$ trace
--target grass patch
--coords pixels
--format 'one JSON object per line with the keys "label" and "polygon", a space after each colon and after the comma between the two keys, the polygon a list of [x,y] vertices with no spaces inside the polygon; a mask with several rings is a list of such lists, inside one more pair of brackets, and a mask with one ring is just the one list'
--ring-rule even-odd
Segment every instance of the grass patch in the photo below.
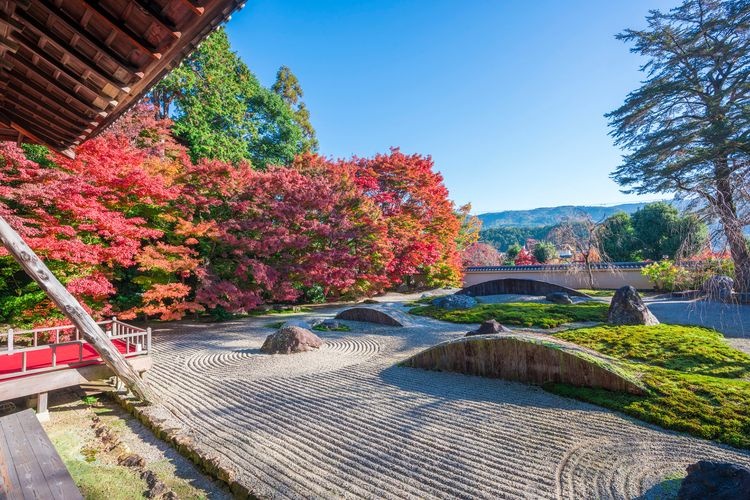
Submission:
{"label": "grass patch", "polygon": [[610,289],[578,289],[577,291],[585,294],[591,297],[606,298],[610,298],[614,296],[616,290]]}
{"label": "grass patch", "polygon": [[342,324],[334,328],[331,328],[327,327],[323,324],[319,324],[312,327],[313,330],[326,332],[329,331],[334,331],[347,332],[352,330],[349,326]]}
{"label": "grass patch", "polygon": [[582,321],[605,321],[609,305],[597,302],[586,302],[570,305],[530,302],[516,303],[482,304],[466,309],[446,310],[431,306],[421,306],[411,309],[410,313],[455,323],[480,323],[487,320],[494,319],[503,324],[530,327],[553,328],[566,323]]}
{"label": "grass patch", "polygon": [[180,499],[203,500],[208,498],[205,492],[196,488],[188,481],[180,477],[178,472],[172,462],[168,460],[160,460],[155,462],[151,462],[148,467],[152,471],[166,484],[168,488],[174,492]]}
{"label": "grass patch", "polygon": [[102,464],[98,461],[96,452],[82,445],[80,438],[74,432],[69,431],[50,435],[51,440],[85,499],[96,499],[127,500],[135,498],[143,498],[143,494],[147,489],[147,485],[136,472],[126,467]]}
{"label": "grass patch", "polygon": [[265,328],[276,329],[278,329],[282,327],[286,322],[287,321],[278,321],[274,322],[268,323],[264,325]]}
{"label": "grass patch", "polygon": [[299,306],[291,306],[293,307],[283,308],[283,309],[267,311],[266,314],[275,315],[284,315],[304,313],[308,313],[313,311],[313,309],[309,307]]}
{"label": "grass patch", "polygon": [[622,412],[669,429],[687,432],[699,437],[715,440],[741,448],[750,448],[750,356],[725,344],[717,332],[703,328],[667,325],[649,326],[608,326],[579,329],[556,334],[556,336],[624,360],[626,367],[640,375],[642,384],[650,391],[647,396],[637,396],[597,389],[583,388],[554,384],[547,387],[551,392],[586,401]]}
{"label": "grass patch", "polygon": [[571,330],[556,334],[557,337],[627,361],[655,366],[687,373],[700,374],[718,377],[741,378],[750,378],[750,355],[729,346],[722,335],[714,330],[698,327],[661,324],[653,327],[637,326],[603,326]]}

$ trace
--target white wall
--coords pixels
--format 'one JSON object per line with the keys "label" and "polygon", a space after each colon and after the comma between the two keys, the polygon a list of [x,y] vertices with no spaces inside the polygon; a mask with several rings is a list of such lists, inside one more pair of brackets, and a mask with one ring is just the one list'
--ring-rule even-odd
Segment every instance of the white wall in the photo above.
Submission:
{"label": "white wall", "polygon": [[[585,288],[590,288],[588,272],[579,269],[574,272],[567,270],[520,270],[469,270],[464,272],[464,283],[465,287],[493,280],[506,278],[529,279],[548,282],[574,289]],[[615,289],[628,285],[640,290],[653,290],[653,284],[641,274],[641,269],[592,269],[594,289]]]}

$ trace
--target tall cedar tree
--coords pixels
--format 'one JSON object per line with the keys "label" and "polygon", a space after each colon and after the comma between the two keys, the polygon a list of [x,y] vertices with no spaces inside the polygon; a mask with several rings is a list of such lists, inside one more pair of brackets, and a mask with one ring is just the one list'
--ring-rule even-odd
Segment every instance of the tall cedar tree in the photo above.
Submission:
{"label": "tall cedar tree", "polygon": [[318,147],[318,143],[315,131],[310,121],[310,113],[302,99],[304,94],[298,79],[287,66],[283,66],[277,72],[276,79],[271,90],[281,97],[286,104],[293,110],[295,121],[301,128],[304,135],[305,145],[306,151],[317,151]]}
{"label": "tall cedar tree", "polygon": [[237,163],[248,160],[257,168],[264,168],[269,164],[289,164],[298,153],[308,150],[306,133],[298,123],[294,110],[278,95],[269,89],[263,87],[244,62],[231,49],[225,30],[219,29],[211,35],[181,64],[154,88],[150,95],[162,118],[170,117],[174,118],[173,133],[188,146],[193,161],[205,158]]}
{"label": "tall cedar tree", "polygon": [[683,4],[668,12],[652,11],[648,17],[648,28],[644,30],[626,30],[617,37],[634,45],[631,51],[650,59],[643,69],[648,77],[641,87],[628,95],[623,106],[608,115],[616,143],[628,150],[623,163],[613,174],[615,181],[637,193],[673,192],[701,197],[721,223],[735,266],[737,291],[750,291],[750,255],[743,233],[747,212],[747,187],[749,179],[750,125],[750,2],[743,0],[686,0]]}

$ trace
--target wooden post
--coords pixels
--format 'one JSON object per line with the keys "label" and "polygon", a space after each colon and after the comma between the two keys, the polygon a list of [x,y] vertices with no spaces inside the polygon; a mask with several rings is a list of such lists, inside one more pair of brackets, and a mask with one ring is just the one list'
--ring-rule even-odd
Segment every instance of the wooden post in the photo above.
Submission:
{"label": "wooden post", "polygon": [[48,393],[44,392],[37,395],[36,409],[37,417],[40,422],[47,422],[50,418],[48,408]]}
{"label": "wooden post", "polygon": [[51,272],[48,268],[28,246],[14,229],[6,222],[4,218],[0,216],[0,240],[10,253],[13,258],[20,264],[29,276],[33,278],[63,313],[81,332],[85,340],[92,344],[105,363],[124,384],[138,397],[147,404],[155,401],[155,397],[145,382],[119,352],[99,326]]}

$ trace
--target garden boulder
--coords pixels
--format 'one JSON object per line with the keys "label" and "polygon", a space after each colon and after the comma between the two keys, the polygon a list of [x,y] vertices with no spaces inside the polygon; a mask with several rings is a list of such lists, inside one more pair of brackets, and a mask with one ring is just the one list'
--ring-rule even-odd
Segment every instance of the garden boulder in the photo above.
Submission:
{"label": "garden boulder", "polygon": [[441,309],[449,310],[462,309],[467,309],[477,305],[477,300],[470,296],[466,295],[450,295],[443,297],[438,297],[431,302],[432,305]]}
{"label": "garden boulder", "polygon": [[617,290],[611,302],[608,314],[608,322],[615,325],[655,325],[659,324],[658,319],[650,311],[643,301],[635,288],[631,286],[626,286]]}
{"label": "garden boulder", "polygon": [[513,331],[501,324],[497,320],[492,319],[482,323],[478,329],[468,332],[465,336],[485,335],[490,334],[505,333],[509,333]]}
{"label": "garden boulder", "polygon": [[267,337],[261,348],[261,352],[269,354],[288,354],[313,350],[322,346],[323,341],[310,330],[296,326],[284,326],[275,333]]}
{"label": "garden boulder", "polygon": [[572,300],[568,294],[564,292],[552,292],[546,296],[546,300],[555,304],[568,305],[573,304]]}
{"label": "garden boulder", "polygon": [[705,499],[720,500],[736,499],[741,500],[750,500],[750,470],[735,464],[705,461],[700,461],[687,467],[687,476],[682,483],[677,498],[681,500],[701,500]]}
{"label": "garden boulder", "polygon": [[702,292],[705,297],[710,300],[714,300],[723,302],[727,302],[731,301],[734,287],[734,281],[731,277],[724,275],[715,275],[708,279],[702,286]]}

